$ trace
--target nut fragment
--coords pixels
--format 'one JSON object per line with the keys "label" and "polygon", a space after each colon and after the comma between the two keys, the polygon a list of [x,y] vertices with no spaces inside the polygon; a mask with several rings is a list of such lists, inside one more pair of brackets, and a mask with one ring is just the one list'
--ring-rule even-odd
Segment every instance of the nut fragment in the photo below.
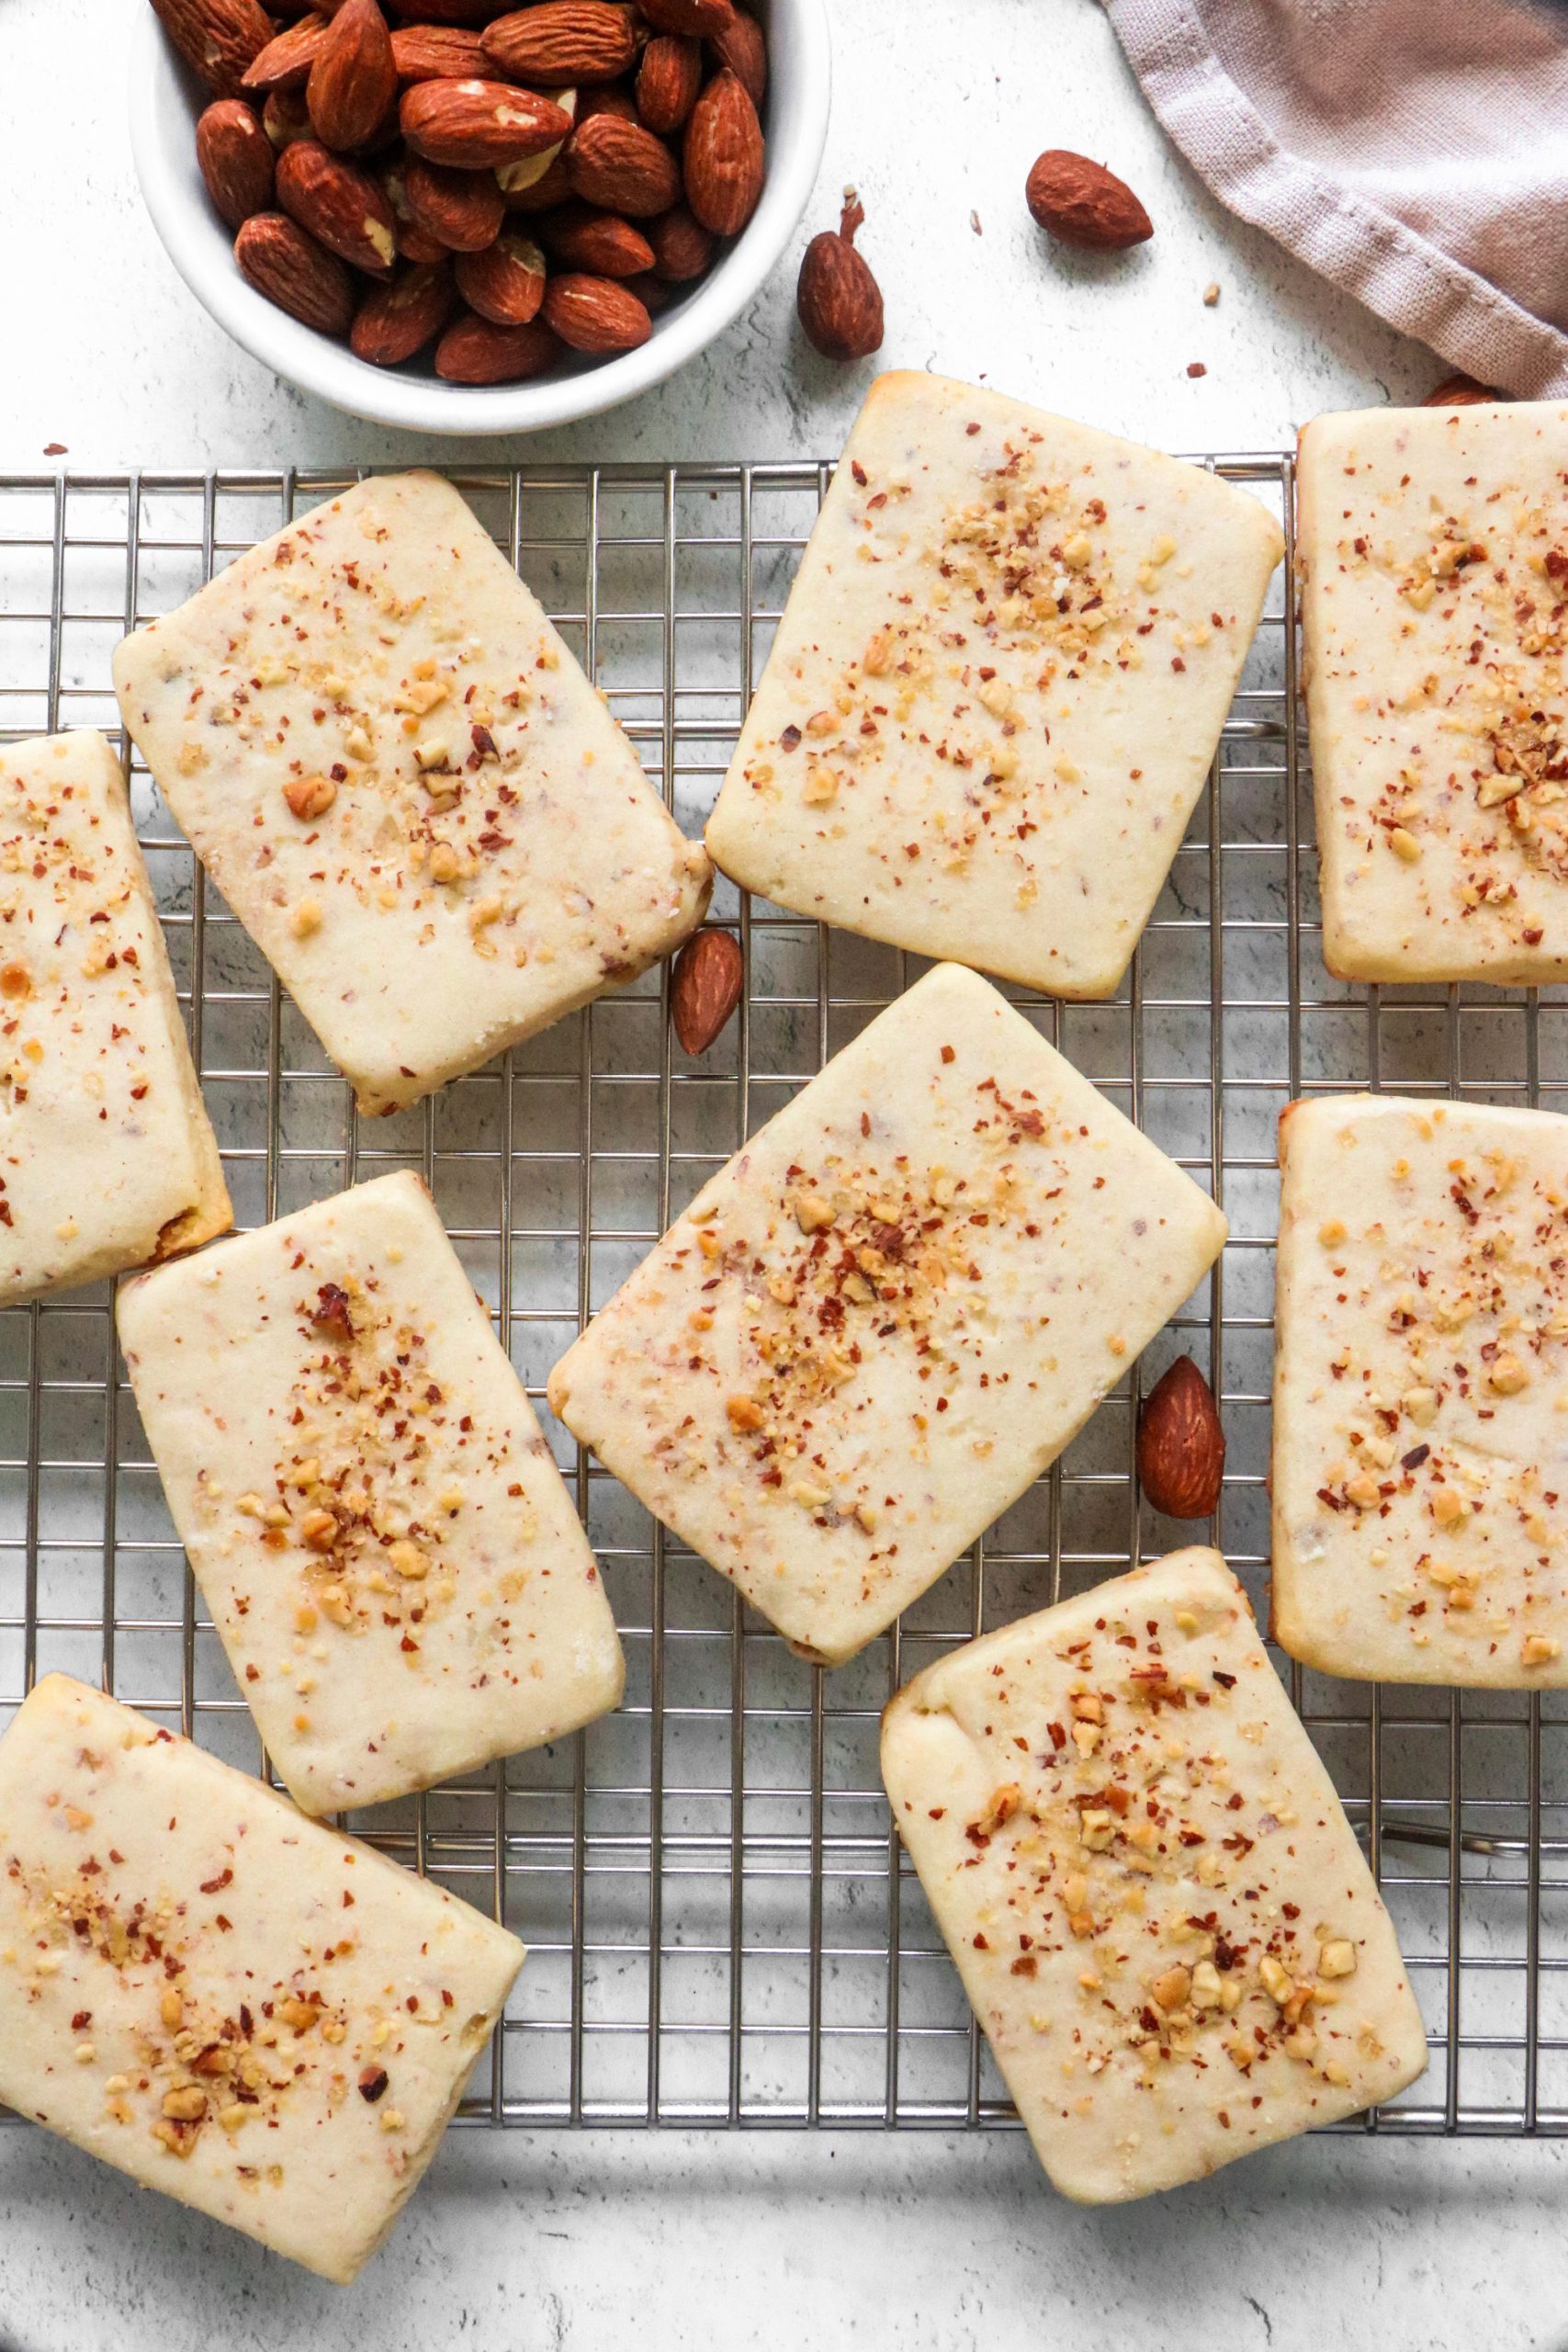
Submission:
{"label": "nut fragment", "polygon": [[308,821],[325,814],[336,799],[337,786],[328,775],[316,775],[289,780],[284,786],[284,797],[290,810],[296,818]]}

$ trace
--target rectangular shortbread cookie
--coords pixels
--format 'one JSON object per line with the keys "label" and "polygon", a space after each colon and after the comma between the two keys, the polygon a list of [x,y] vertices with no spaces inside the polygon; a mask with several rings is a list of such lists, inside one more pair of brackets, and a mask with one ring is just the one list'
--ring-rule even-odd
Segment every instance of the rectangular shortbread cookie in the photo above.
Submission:
{"label": "rectangular shortbread cookie", "polygon": [[1064,1060],[983,978],[945,965],[881,1014],[714,1178],[554,1371],[548,1395],[558,1415],[648,1507],[738,1587],[799,1651],[829,1665],[850,1658],[934,1581],[1059,1453],[1207,1271],[1224,1245],[1226,1222],[1210,1199]]}
{"label": "rectangular shortbread cookie", "polygon": [[39,1683],[0,1743],[0,2099],[138,2180],[230,2224],[332,2280],[348,2283],[385,2236],[430,2162],[525,1955],[517,1939],[476,1911],[358,1843],[305,1819],[272,1791],[83,1684],[55,1674]]}
{"label": "rectangular shortbread cookie", "polygon": [[717,865],[747,887],[785,907],[932,956],[953,957],[1062,997],[1100,998],[1116,988],[1154,906],[1207,775],[1283,541],[1258,499],[1194,467],[986,390],[918,373],[879,379],[851,435],[805,556],[705,838]]}
{"label": "rectangular shortbread cookie", "polygon": [[618,1703],[625,1672],[617,1634],[590,1545],[522,1387],[418,1178],[400,1172],[371,1182],[121,1289],[118,1328],[140,1411],[176,1526],[244,1696],[284,1781],[304,1810],[316,1815],[398,1796],[577,1728]]}
{"label": "rectangular shortbread cookie", "polygon": [[1563,662],[1568,614],[1568,404],[1508,403],[1326,415],[1303,430],[1298,477],[1307,695],[1321,865],[1324,961],[1339,978],[1393,982],[1472,978],[1525,986],[1568,978],[1568,720]]}
{"label": "rectangular shortbread cookie", "polygon": [[1331,1784],[1257,1635],[1245,1595],[1216,1552],[1181,1551],[962,1648],[919,1675],[885,1710],[881,1763],[896,1822],[1001,2073],[1051,2180],[1082,2202],[1123,2200],[1206,2176],[1238,2156],[1393,2097],[1425,2070],[1427,2043],[1393,1927]]}
{"label": "rectangular shortbread cookie", "polygon": [[367,480],[243,555],[186,605],[126,639],[113,670],[126,723],[201,860],[368,1110],[389,1110],[426,1094],[667,955],[700,920],[711,880],[706,854],[685,842],[645,777],[634,750],[521,580],[456,489],[431,474]]}
{"label": "rectangular shortbread cookie", "polygon": [[1568,1120],[1550,1114],[1468,1103],[1349,1095],[1292,1103],[1280,1124],[1282,1185],[1277,1286],[1272,1479],[1274,1633],[1292,1655],[1329,1673],[1369,1679],[1506,1687],[1568,1684]]}
{"label": "rectangular shortbread cookie", "polygon": [[228,1227],[232,1219],[219,1154],[190,1056],[165,947],[117,757],[100,733],[85,730],[13,744],[0,753],[0,1306],[94,1280],[188,1249]]}

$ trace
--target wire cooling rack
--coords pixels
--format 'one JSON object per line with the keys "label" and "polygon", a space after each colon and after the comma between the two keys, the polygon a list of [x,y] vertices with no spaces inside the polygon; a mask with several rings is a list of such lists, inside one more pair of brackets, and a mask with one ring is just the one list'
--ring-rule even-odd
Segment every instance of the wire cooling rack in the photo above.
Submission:
{"label": "wire cooling rack", "polygon": [[[1568,992],[1346,988],[1321,967],[1310,793],[1296,739],[1296,616],[1286,562],[1207,786],[1122,992],[1102,1006],[1017,998],[1045,1034],[1224,1204],[1233,1232],[1223,1262],[1055,1468],[891,1632],[842,1670],[811,1669],[578,1450],[543,1403],[547,1369],[714,1168],[916,974],[914,959],[719,889],[713,917],[739,927],[749,978],[738,1020],[697,1064],[671,1039],[662,973],[650,974],[413,1111],[360,1126],[341,1080],[199,869],[141,767],[129,764],[133,801],[240,1225],[252,1225],[395,1164],[421,1170],[550,1436],[601,1557],[629,1659],[626,1704],[581,1736],[349,1824],[522,1934],[532,1957],[464,2112],[506,2123],[986,2126],[1014,2119],[889,1821],[875,1763],[880,1706],[939,1651],[1207,1532],[1157,1521],[1131,1476],[1138,1385],[1190,1350],[1222,1396],[1230,1455],[1213,1536],[1262,1602],[1278,1112],[1293,1094],[1360,1086],[1555,1105],[1568,1091]],[[1292,1667],[1289,1683],[1369,1851],[1397,1923],[1433,2042],[1426,2080],[1354,2129],[1520,2133],[1568,2129],[1568,1699],[1348,1686]],[[483,470],[454,476],[584,660],[688,833],[701,828],[829,473],[826,466]],[[0,1315],[0,1724],[40,1671],[72,1670],[252,1770],[265,1763],[174,1534],[115,1343],[107,1286]],[[115,641],[345,479],[288,472],[0,480],[0,738],[94,724],[120,740],[108,666]],[[1270,503],[1292,531],[1292,462],[1272,454],[1205,460]]]}

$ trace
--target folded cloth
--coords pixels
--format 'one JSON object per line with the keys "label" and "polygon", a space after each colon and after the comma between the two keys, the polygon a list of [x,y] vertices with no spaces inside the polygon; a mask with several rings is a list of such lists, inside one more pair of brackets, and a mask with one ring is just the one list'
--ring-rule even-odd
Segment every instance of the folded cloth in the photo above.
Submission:
{"label": "folded cloth", "polygon": [[1568,395],[1568,7],[1559,0],[1104,0],[1121,44],[1163,127],[1222,202],[1398,328],[1425,340],[1454,366],[1520,397]]}

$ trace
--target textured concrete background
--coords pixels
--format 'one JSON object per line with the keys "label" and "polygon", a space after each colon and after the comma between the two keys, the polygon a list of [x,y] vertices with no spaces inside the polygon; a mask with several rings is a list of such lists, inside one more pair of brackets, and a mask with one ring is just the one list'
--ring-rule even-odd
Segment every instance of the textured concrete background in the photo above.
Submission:
{"label": "textured concrete background", "polygon": [[[1562,2253],[1565,2171],[1557,2147],[1327,2141],[1272,2153],[1157,2204],[1085,2214],[1046,2190],[1020,2136],[505,2135],[455,2132],[393,2243],[355,2291],[333,2290],[34,2133],[0,2133],[0,2345],[8,2352],[592,2352],[620,2344],[746,2352],[849,2345],[920,2352],[1148,2346],[1161,2352],[1309,2352],[1376,2335],[1400,2352],[1568,2345]],[[951,370],[1179,449],[1273,447],[1317,409],[1417,396],[1446,370],[1220,213],[1166,146],[1131,85],[1094,0],[831,0],[839,37],[835,123],[808,229],[832,224],[844,181],[858,181],[870,214],[863,243],[887,296],[886,363]],[[0,23],[7,135],[0,143],[6,362],[0,465],[30,469],[55,440],[76,469],[414,459],[457,452],[344,420],[275,381],[209,324],[163,257],[135,191],[124,121],[125,29],[138,0],[5,0]],[[833,455],[872,370],[832,370],[795,333],[790,267],[706,357],[660,392],[534,449],[584,458]],[[1052,256],[1022,210],[1021,178],[1037,150],[1054,143],[1103,155],[1138,187],[1158,224],[1154,244],[1119,261]]]}

